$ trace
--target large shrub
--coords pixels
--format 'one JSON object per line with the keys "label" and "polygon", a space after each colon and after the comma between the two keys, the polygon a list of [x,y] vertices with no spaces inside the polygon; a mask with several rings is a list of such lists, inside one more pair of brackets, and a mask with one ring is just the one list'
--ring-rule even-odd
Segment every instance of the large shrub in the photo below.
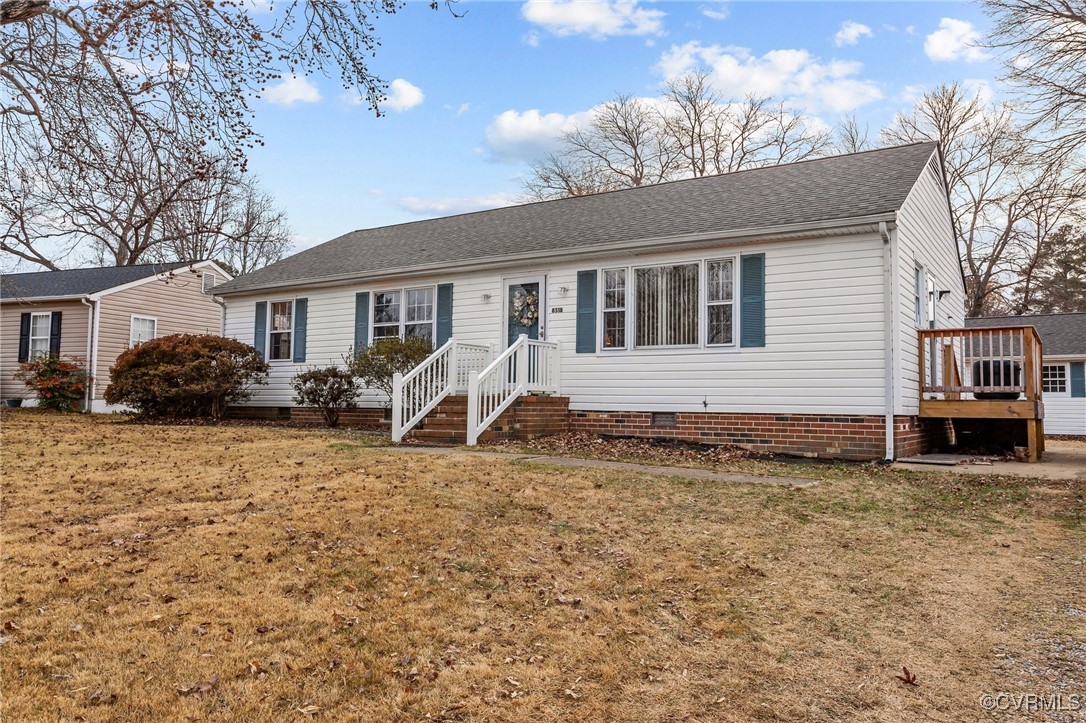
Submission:
{"label": "large shrub", "polygon": [[13,375],[16,380],[22,381],[36,394],[38,407],[70,411],[78,410],[83,402],[90,379],[85,369],[84,360],[71,356],[55,357],[43,356],[21,364],[19,370]]}
{"label": "large shrub", "polygon": [[395,373],[407,373],[423,362],[434,351],[429,339],[414,337],[403,339],[394,336],[377,340],[374,344],[345,358],[349,369],[354,376],[360,379],[365,387],[382,391],[391,401],[393,377]]}
{"label": "large shrub", "polygon": [[356,406],[355,399],[361,391],[360,383],[349,370],[333,366],[324,368],[313,368],[299,373],[292,378],[291,385],[296,394],[294,400],[299,405],[317,407],[327,425],[333,427],[338,425],[340,413],[343,409],[350,409]]}
{"label": "large shrub", "polygon": [[251,386],[266,383],[268,366],[254,347],[234,340],[214,335],[175,334],[146,341],[121,353],[111,371],[111,382],[104,395],[109,404],[122,404],[134,408],[141,416],[156,417],[169,416],[222,418],[229,404],[243,401],[251,397]]}

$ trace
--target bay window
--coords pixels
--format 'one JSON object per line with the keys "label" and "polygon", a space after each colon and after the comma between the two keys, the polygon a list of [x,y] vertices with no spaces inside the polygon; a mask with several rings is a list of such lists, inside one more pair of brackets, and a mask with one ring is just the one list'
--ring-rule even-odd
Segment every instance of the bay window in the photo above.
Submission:
{"label": "bay window", "polygon": [[735,345],[736,338],[736,258],[727,258],[665,265],[602,270],[600,336],[602,350]]}
{"label": "bay window", "polygon": [[435,336],[435,287],[423,287],[391,290],[375,292],[373,314],[373,340],[390,337],[405,338],[422,338],[432,342]]}

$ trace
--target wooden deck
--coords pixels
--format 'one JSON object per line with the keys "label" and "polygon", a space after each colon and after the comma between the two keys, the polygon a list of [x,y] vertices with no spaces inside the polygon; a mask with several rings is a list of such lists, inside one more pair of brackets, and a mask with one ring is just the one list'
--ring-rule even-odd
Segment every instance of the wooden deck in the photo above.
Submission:
{"label": "wooden deck", "polygon": [[993,419],[1024,424],[1031,463],[1039,461],[1044,449],[1042,381],[1042,343],[1033,326],[1020,326],[985,329],[935,329],[919,331],[920,416],[953,419]]}

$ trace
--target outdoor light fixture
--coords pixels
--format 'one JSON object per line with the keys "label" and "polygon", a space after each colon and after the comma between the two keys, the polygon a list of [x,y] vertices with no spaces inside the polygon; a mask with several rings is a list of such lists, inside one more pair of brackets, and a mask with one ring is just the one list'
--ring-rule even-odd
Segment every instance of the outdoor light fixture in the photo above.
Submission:
{"label": "outdoor light fixture", "polygon": [[564,296],[568,294],[569,290],[570,290],[568,286],[560,286],[559,289],[560,293]]}
{"label": "outdoor light fixture", "polygon": [[487,303],[491,300],[492,296],[490,293],[483,293],[481,296],[481,300],[483,303]]}
{"label": "outdoor light fixture", "polygon": [[940,301],[946,296],[950,294],[952,292],[949,290],[939,290],[938,293],[938,298]]}

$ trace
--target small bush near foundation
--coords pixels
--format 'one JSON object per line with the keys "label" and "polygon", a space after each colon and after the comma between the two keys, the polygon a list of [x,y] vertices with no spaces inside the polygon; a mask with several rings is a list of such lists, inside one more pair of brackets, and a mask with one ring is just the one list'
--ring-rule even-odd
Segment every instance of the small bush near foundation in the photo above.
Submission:
{"label": "small bush near foundation", "polygon": [[341,410],[354,408],[357,404],[355,400],[362,388],[359,382],[349,370],[333,366],[324,368],[313,368],[300,373],[292,378],[291,385],[296,394],[294,400],[298,405],[315,407],[319,410],[325,423],[330,427],[337,427]]}
{"label": "small bush near foundation", "polygon": [[235,340],[215,335],[174,334],[146,341],[121,353],[111,371],[111,382],[105,393],[105,400],[111,404],[121,404],[134,408],[142,417],[209,417],[219,420],[224,416],[228,405],[244,401],[251,397],[253,385],[266,383],[269,367],[255,348]]}
{"label": "small bush near foundation", "polygon": [[391,337],[377,340],[373,345],[345,357],[350,372],[361,381],[364,387],[383,391],[391,404],[393,377],[395,373],[405,374],[421,364],[433,351],[432,343],[427,339],[415,337],[403,339]]}
{"label": "small bush near foundation", "polygon": [[85,370],[85,362],[77,357],[68,356],[58,357],[42,356],[22,364],[14,375],[14,379],[22,381],[35,393],[38,407],[68,411],[78,411],[83,403],[90,378]]}

